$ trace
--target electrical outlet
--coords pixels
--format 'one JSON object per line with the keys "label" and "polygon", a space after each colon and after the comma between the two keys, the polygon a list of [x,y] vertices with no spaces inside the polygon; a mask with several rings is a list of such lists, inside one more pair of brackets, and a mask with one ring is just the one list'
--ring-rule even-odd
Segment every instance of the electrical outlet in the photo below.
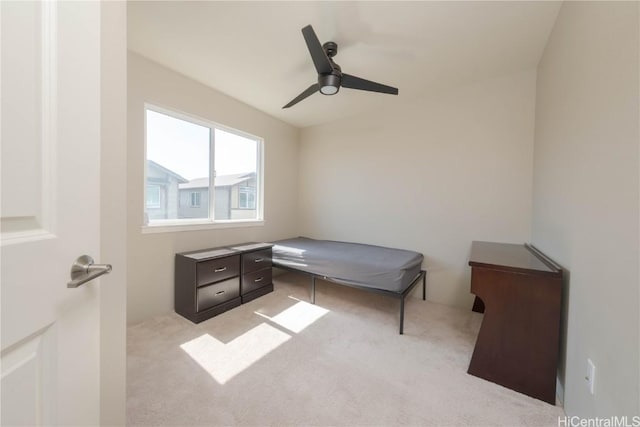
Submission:
{"label": "electrical outlet", "polygon": [[587,359],[587,373],[585,378],[589,392],[593,395],[595,392],[595,382],[596,368],[591,359]]}

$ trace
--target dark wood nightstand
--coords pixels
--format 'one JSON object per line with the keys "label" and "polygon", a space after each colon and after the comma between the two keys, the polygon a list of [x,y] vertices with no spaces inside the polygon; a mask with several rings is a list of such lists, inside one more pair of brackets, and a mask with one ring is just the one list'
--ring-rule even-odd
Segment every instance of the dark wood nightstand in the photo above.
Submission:
{"label": "dark wood nightstand", "polygon": [[271,258],[272,244],[264,243],[249,243],[239,245],[185,252],[176,254],[175,261],[174,309],[179,314],[196,323],[217,315],[272,291],[273,287],[271,269]]}

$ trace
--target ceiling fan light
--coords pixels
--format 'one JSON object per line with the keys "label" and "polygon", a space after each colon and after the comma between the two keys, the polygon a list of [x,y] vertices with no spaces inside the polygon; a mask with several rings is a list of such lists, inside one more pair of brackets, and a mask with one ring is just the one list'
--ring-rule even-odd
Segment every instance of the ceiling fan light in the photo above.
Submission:
{"label": "ceiling fan light", "polygon": [[338,91],[338,87],[327,85],[328,86],[324,86],[320,87],[320,92],[325,95],[332,95],[337,93]]}
{"label": "ceiling fan light", "polygon": [[341,81],[341,76],[338,72],[334,74],[320,74],[318,77],[318,84],[320,93],[324,95],[332,95],[336,94],[339,90]]}

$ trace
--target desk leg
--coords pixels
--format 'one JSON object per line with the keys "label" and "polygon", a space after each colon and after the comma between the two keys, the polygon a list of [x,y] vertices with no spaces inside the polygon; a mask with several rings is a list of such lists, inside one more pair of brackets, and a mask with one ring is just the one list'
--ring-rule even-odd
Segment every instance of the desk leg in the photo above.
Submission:
{"label": "desk leg", "polygon": [[311,277],[311,297],[310,295],[311,303],[314,304],[315,304],[315,282],[316,278],[313,274]]}
{"label": "desk leg", "polygon": [[403,334],[404,313],[405,298],[403,295],[400,300],[400,321],[399,334]]}
{"label": "desk leg", "polygon": [[562,279],[494,270],[489,268],[473,267],[471,289],[477,297],[487,305],[469,365],[468,373],[549,403],[555,405],[557,372]]}
{"label": "desk leg", "polygon": [[482,313],[484,313],[485,309],[485,306],[483,301],[477,296],[476,295],[472,309],[473,312]]}

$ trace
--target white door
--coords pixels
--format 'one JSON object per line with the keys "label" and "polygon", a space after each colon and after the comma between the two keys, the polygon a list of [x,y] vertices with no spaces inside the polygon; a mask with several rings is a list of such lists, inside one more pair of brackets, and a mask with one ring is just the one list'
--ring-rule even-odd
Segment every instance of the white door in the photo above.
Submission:
{"label": "white door", "polygon": [[99,373],[99,279],[73,289],[67,288],[70,266],[79,255],[88,254],[101,263],[99,249],[100,104],[100,2],[51,2],[1,1],[1,203],[0,207],[1,243],[1,425],[98,425],[100,416]]}

